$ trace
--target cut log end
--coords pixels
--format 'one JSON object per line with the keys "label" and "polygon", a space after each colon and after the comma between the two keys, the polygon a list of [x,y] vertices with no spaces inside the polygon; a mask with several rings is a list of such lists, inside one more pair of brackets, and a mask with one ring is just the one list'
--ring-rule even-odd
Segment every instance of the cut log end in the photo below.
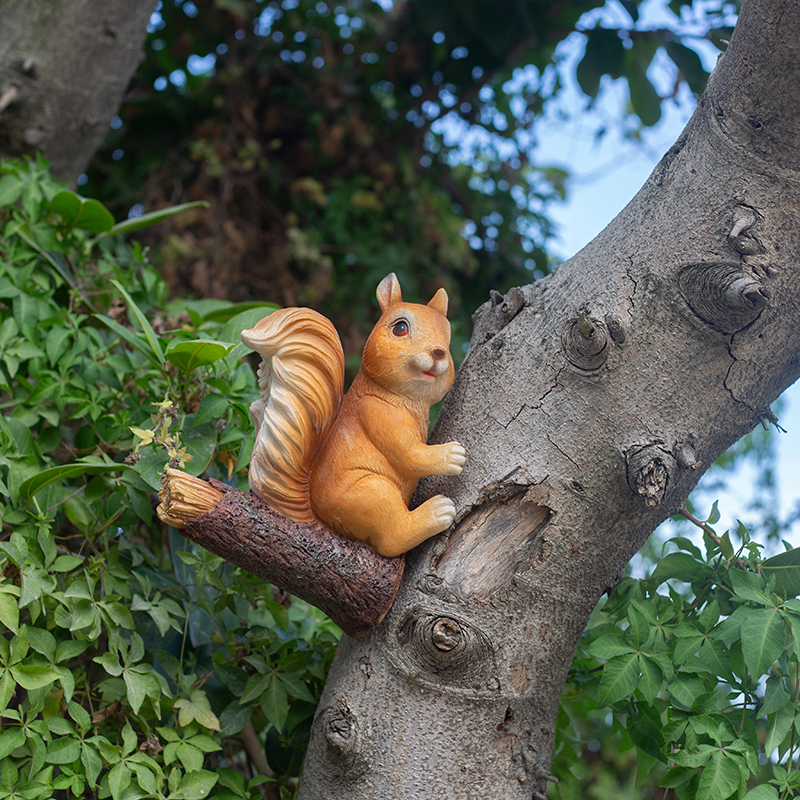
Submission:
{"label": "cut log end", "polygon": [[178,529],[184,529],[187,522],[195,520],[216,508],[224,494],[205,481],[174,469],[166,469],[163,487],[159,492],[160,505],[156,508],[157,514],[162,521]]}

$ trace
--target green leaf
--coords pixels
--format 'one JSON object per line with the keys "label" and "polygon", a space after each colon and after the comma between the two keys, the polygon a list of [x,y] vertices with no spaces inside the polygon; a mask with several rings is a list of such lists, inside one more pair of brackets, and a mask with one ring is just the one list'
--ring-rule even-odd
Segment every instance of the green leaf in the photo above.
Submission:
{"label": "green leaf", "polygon": [[13,596],[5,592],[0,592],[0,622],[8,629],[15,633],[19,630],[19,609],[18,600]]}
{"label": "green leaf", "polygon": [[14,204],[18,200],[22,193],[24,183],[16,176],[12,175],[6,175],[0,179],[0,207],[6,207]]}
{"label": "green leaf", "polygon": [[649,127],[655,125],[661,117],[661,99],[646,74],[645,69],[636,61],[627,73],[630,95],[631,106],[644,125]]}
{"label": "green leaf", "polygon": [[189,693],[189,698],[181,697],[174,703],[174,708],[179,714],[179,724],[183,727],[188,726],[192,721],[196,721],[205,728],[218,731],[220,730],[219,720],[212,712],[206,693],[198,688],[192,688]]}
{"label": "green leaf", "polygon": [[663,680],[663,675],[658,665],[648,658],[642,657],[640,660],[641,673],[638,688],[648,703],[652,704],[655,700],[661,687]]}
{"label": "green leaf", "polygon": [[670,758],[677,764],[681,766],[695,768],[703,766],[707,764],[716,748],[709,745],[699,745],[696,749],[683,751],[676,751],[670,754]]}
{"label": "green leaf", "polygon": [[122,628],[129,630],[135,629],[135,623],[129,609],[120,603],[114,602],[103,604],[103,607],[107,612],[113,621]]}
{"label": "green leaf", "polygon": [[266,689],[262,694],[260,700],[261,707],[267,717],[268,721],[274,725],[279,731],[284,727],[288,713],[288,699],[286,691],[274,675],[273,675]]}
{"label": "green leaf", "polygon": [[12,665],[21,661],[29,653],[29,641],[27,633],[27,626],[23,625],[15,636],[11,639],[10,646],[10,655],[8,665]]}
{"label": "green leaf", "polygon": [[30,691],[48,686],[60,677],[59,673],[49,667],[32,665],[19,664],[10,667],[11,673],[16,681],[24,688]]}
{"label": "green leaf", "polygon": [[191,772],[187,772],[184,776],[177,790],[169,795],[170,800],[204,800],[218,781],[218,775],[212,772],[205,770],[198,770]]}
{"label": "green leaf", "polygon": [[676,577],[685,582],[692,582],[699,571],[705,568],[704,564],[692,557],[689,553],[681,552],[673,552],[660,559],[648,581],[655,587],[660,586],[664,581]]}
{"label": "green leaf", "polygon": [[698,95],[703,93],[708,76],[697,53],[674,40],[666,40],[665,45],[666,52],[678,68],[692,92]]}
{"label": "green leaf", "polygon": [[118,656],[111,652],[106,652],[99,656],[95,657],[93,660],[100,665],[111,675],[117,677],[121,675],[123,671],[123,669],[119,662]]}
{"label": "green leaf", "polygon": [[617,656],[607,661],[604,667],[598,693],[598,705],[605,706],[612,704],[633,693],[638,686],[640,671],[640,658],[637,653]]}
{"label": "green leaf", "polygon": [[767,559],[761,565],[761,572],[767,580],[773,574],[776,579],[775,587],[777,593],[787,598],[800,596],[800,548],[796,548]]}
{"label": "green leaf", "polygon": [[127,696],[128,701],[134,714],[137,714],[147,694],[148,682],[147,678],[136,672],[130,669],[126,669],[123,673],[124,681],[128,691]]}
{"label": "green leaf", "polygon": [[139,335],[121,325],[103,314],[95,314],[94,317],[105,325],[149,360],[157,367],[164,366],[145,341],[143,341]]}
{"label": "green leaf", "polygon": [[63,556],[58,556],[50,567],[50,571],[58,573],[70,572],[80,566],[84,563],[83,559],[77,556],[61,555]]}
{"label": "green leaf", "polygon": [[734,568],[730,570],[730,576],[732,585],[737,596],[745,600],[751,601],[763,606],[774,606],[774,603],[764,589],[764,581],[758,574]]}
{"label": "green leaf", "polygon": [[197,734],[189,739],[188,743],[206,753],[219,751],[223,748],[210,737],[204,734]]}
{"label": "green leaf", "polygon": [[702,680],[694,675],[678,674],[673,681],[670,682],[667,687],[669,693],[679,705],[683,707],[687,710],[691,709],[696,699],[704,693],[704,686]]}
{"label": "green leaf", "polygon": [[139,230],[157,223],[190,209],[199,207],[208,208],[210,204],[206,201],[195,201],[179,205],[137,216],[116,224],[102,235],[97,237],[94,241],[98,241],[105,236],[109,236],[124,235]]}
{"label": "green leaf", "polygon": [[780,656],[783,651],[784,639],[784,625],[780,613],[776,608],[770,609],[758,609],[743,622],[741,630],[743,655],[748,669],[755,680],[765,673]]}
{"label": "green leaf", "polygon": [[726,753],[717,750],[706,765],[703,770],[698,787],[697,797],[706,800],[726,800],[738,789],[740,771],[736,760]]}
{"label": "green leaf", "polygon": [[638,713],[627,715],[626,726],[631,739],[637,747],[652,756],[661,759],[664,742],[660,715],[653,707],[640,704],[638,708]]}
{"label": "green leaf", "polygon": [[4,730],[0,735],[0,761],[6,758],[11,752],[25,743],[26,739],[25,732],[22,727],[12,727]]}
{"label": "green leaf", "polygon": [[185,742],[177,744],[176,753],[179,760],[187,772],[201,770],[203,765],[204,755],[198,748],[192,746]]}
{"label": "green leaf", "polygon": [[184,424],[181,429],[181,434],[187,453],[192,458],[183,467],[184,471],[194,476],[198,476],[208,468],[216,449],[217,433],[212,423],[202,425],[194,425],[191,415],[185,418]]}
{"label": "green leaf", "polygon": [[73,463],[44,470],[24,481],[20,486],[20,495],[27,503],[38,492],[47,486],[57,481],[61,481],[81,475],[97,475],[129,470],[133,468],[126,464],[114,464],[104,465]]}
{"label": "green leaf", "polygon": [[117,280],[110,281],[120,292],[136,318],[149,344],[153,354],[160,364],[163,369],[166,366],[164,356],[157,337],[145,315],[139,308],[127,292]]}
{"label": "green leaf", "polygon": [[9,670],[0,670],[1,674],[0,675],[0,712],[5,711],[6,708],[15,690],[15,682]]}
{"label": "green leaf", "polygon": [[224,416],[228,406],[227,400],[219,394],[212,393],[206,395],[202,400],[194,421],[194,426],[198,426],[211,421],[217,420]]}
{"label": "green leaf", "polygon": [[703,643],[698,656],[701,663],[708,668],[713,675],[727,680],[731,679],[733,670],[731,657],[729,652],[722,642],[715,640],[710,640]]}
{"label": "green leaf", "polygon": [[87,711],[82,706],[70,700],[67,705],[69,713],[82,732],[87,732],[91,724],[91,718]]}
{"label": "green leaf", "polygon": [[649,623],[644,614],[632,604],[628,610],[628,616],[629,626],[627,635],[633,645],[638,649],[642,649],[647,641],[650,631]]}
{"label": "green leaf", "polygon": [[675,669],[670,658],[665,653],[655,652],[647,652],[642,653],[642,657],[657,664],[665,679],[669,681],[674,677]]}
{"label": "green leaf", "polygon": [[268,686],[272,678],[271,674],[255,673],[248,678],[247,683],[240,698],[240,702],[245,703],[249,702],[261,696]]}
{"label": "green leaf", "polygon": [[794,721],[795,714],[792,705],[788,704],[777,711],[772,721],[764,743],[764,749],[765,755],[769,758],[775,749],[781,745],[788,735]]}
{"label": "green leaf", "polygon": [[209,340],[173,340],[168,347],[166,353],[167,360],[171,363],[187,372],[197,367],[209,365],[224,358],[233,348],[235,344]]}
{"label": "green leaf", "polygon": [[666,774],[659,782],[659,786],[665,788],[677,788],[682,786],[697,777],[696,769],[683,766],[677,766],[668,770]]}
{"label": "green leaf", "polygon": [[758,714],[759,717],[766,717],[783,708],[790,700],[790,696],[784,687],[781,679],[776,676],[770,676],[767,680],[765,689],[764,700]]}
{"label": "green leaf", "polygon": [[234,735],[240,732],[251,717],[253,710],[252,705],[242,704],[235,700],[224,709],[219,718],[221,735],[226,738]]}
{"label": "green leaf", "polygon": [[603,74],[609,74],[613,79],[620,76],[625,52],[623,44],[616,31],[599,27],[583,32],[587,39],[584,55],[576,69],[576,78],[582,91],[590,97],[596,97],[600,88],[600,80]]}
{"label": "green leaf", "polygon": [[93,233],[102,233],[110,230],[114,225],[114,219],[110,212],[97,200],[84,198],[69,190],[64,190],[55,195],[50,204],[51,211],[59,214],[69,228],[78,228]]}
{"label": "green leaf", "polygon": [[252,328],[261,319],[267,316],[272,312],[281,308],[273,303],[257,302],[244,302],[213,310],[203,316],[202,322],[212,322],[226,323],[241,315],[258,311],[257,318],[250,317],[252,324],[244,325],[241,330]]}
{"label": "green leaf", "polygon": [[727,617],[722,620],[710,634],[713,639],[717,639],[723,641],[733,641],[741,637],[741,628],[745,621],[753,615],[757,615],[759,611],[764,609],[757,609],[747,606],[739,606]]}
{"label": "green leaf", "polygon": [[103,761],[100,755],[94,748],[84,745],[82,749],[81,757],[81,761],[86,771],[87,782],[91,786],[96,786],[98,777],[103,766]]}
{"label": "green leaf", "polygon": [[122,794],[130,785],[132,781],[132,774],[130,769],[124,762],[119,761],[111,770],[108,776],[108,782],[113,800],[121,800]]}
{"label": "green leaf", "polygon": [[293,698],[305,700],[311,703],[316,702],[316,698],[311,694],[306,683],[295,673],[287,673],[282,672],[277,674],[277,676],[281,682],[286,687]]}
{"label": "green leaf", "polygon": [[609,660],[615,656],[632,653],[636,653],[636,648],[632,647],[620,634],[608,634],[598,638],[590,645],[586,648],[586,652],[595,657],[605,660]]}
{"label": "green leaf", "polygon": [[57,645],[55,637],[48,631],[42,628],[27,626],[28,637],[31,649],[43,655],[50,661],[55,661],[57,649]]}
{"label": "green leaf", "polygon": [[46,763],[55,764],[71,764],[81,757],[81,743],[79,739],[71,735],[67,735],[60,738],[56,739],[48,745],[45,760]]}
{"label": "green leaf", "polygon": [[777,789],[773,786],[766,784],[759,785],[748,791],[741,800],[779,800],[779,795]]}

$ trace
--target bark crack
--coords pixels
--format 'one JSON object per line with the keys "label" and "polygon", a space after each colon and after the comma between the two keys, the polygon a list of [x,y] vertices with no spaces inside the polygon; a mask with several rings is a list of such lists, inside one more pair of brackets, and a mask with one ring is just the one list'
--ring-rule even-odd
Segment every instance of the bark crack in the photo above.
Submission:
{"label": "bark crack", "polygon": [[505,424],[490,413],[489,418],[506,431],[509,427],[526,409],[533,411],[541,409],[545,400],[553,390],[558,387],[560,377],[565,367],[561,366],[557,371],[553,379],[551,386],[541,395],[536,403],[532,405],[525,403],[520,407]]}
{"label": "bark crack", "polygon": [[732,335],[730,342],[726,344],[727,351],[731,359],[731,363],[728,368],[726,375],[723,381],[723,385],[730,396],[735,403],[743,405],[752,413],[757,413],[756,409],[745,401],[737,398],[733,391],[728,385],[728,381],[732,371],[739,359],[733,353],[733,337]]}
{"label": "bark crack", "polygon": [[625,269],[626,275],[633,285],[633,292],[628,296],[629,307],[628,312],[631,323],[633,320],[633,311],[635,307],[634,300],[638,285],[637,282],[631,273],[633,269],[633,257],[628,256],[629,267]]}
{"label": "bark crack", "polygon": [[576,461],[575,461],[563,450],[552,440],[548,433],[545,432],[545,436],[552,446],[561,453],[564,457],[568,459],[573,466],[574,466],[576,470],[580,470],[580,467]]}
{"label": "bark crack", "polygon": [[539,399],[538,404],[532,408],[538,409],[543,407],[545,399],[549,396],[549,394],[558,387],[561,374],[565,368],[563,364],[556,373],[551,386],[547,390]]}

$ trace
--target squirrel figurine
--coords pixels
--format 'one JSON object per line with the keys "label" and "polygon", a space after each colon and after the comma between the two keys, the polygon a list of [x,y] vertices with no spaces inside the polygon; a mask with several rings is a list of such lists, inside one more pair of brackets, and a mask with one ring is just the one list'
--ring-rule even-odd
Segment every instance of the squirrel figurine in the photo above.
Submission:
{"label": "squirrel figurine", "polygon": [[296,521],[316,521],[341,534],[366,542],[383,556],[396,557],[450,526],[456,513],[451,499],[437,495],[410,512],[407,506],[421,476],[461,474],[466,458],[465,450],[457,441],[431,446],[426,444],[430,407],[444,397],[454,381],[454,365],[449,351],[450,326],[446,317],[448,300],[445,290],[440,288],[427,305],[404,303],[395,273],[383,278],[376,291],[382,315],[366,342],[359,373],[343,398],[344,355],[339,337],[330,321],[310,308],[287,308],[273,313],[240,335],[243,342],[263,357],[258,373],[260,395],[250,408],[257,434],[249,471],[249,488],[271,506]]}

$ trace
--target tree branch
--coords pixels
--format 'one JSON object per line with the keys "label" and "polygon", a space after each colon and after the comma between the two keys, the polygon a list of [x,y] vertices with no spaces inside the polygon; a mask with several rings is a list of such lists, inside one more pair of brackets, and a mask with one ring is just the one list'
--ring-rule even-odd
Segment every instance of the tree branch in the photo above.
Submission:
{"label": "tree branch", "polygon": [[[351,637],[362,637],[381,621],[391,606],[398,589],[404,568],[404,557],[388,558],[381,556],[365,543],[339,535],[318,524],[298,523],[274,511],[253,494],[242,492],[213,479],[208,483],[169,469],[158,512],[163,520],[177,527],[184,523],[183,535],[215,554],[322,609]],[[199,485],[194,498],[200,497],[197,514],[193,515],[186,499],[186,483]]]}

